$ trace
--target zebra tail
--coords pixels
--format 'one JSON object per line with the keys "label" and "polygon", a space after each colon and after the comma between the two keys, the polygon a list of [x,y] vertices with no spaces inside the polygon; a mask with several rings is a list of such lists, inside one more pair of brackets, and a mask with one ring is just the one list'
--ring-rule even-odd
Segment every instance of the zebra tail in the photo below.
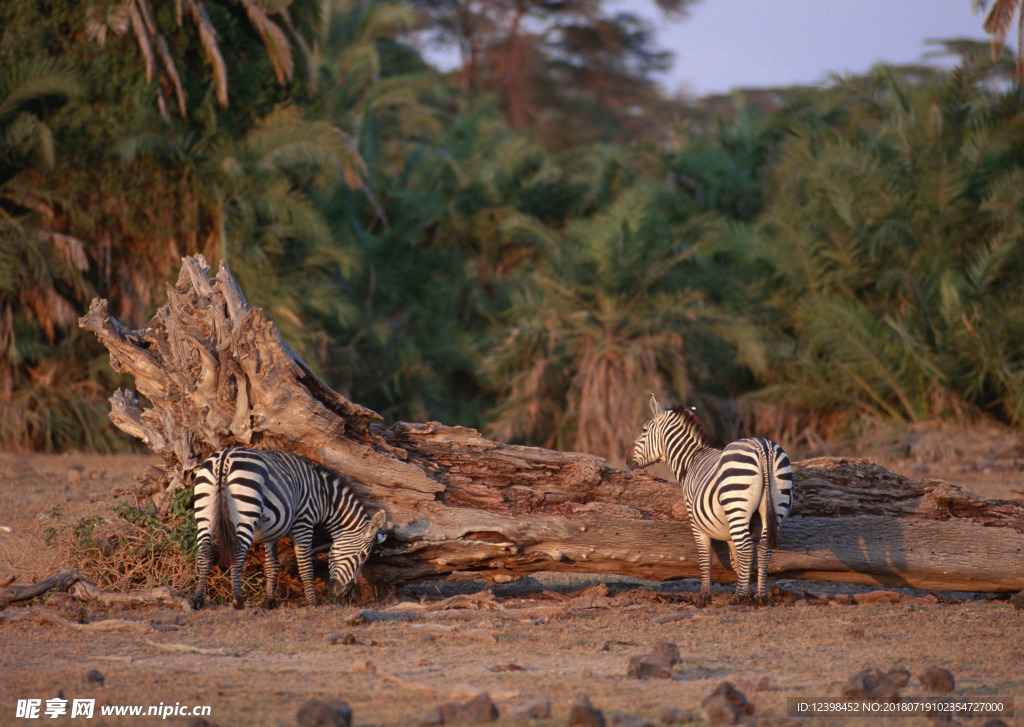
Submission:
{"label": "zebra tail", "polygon": [[213,517],[213,529],[214,537],[219,547],[219,561],[222,567],[227,568],[233,566],[237,540],[231,516],[229,501],[230,494],[226,485],[223,471],[218,473],[216,490],[215,494],[217,499],[216,510]]}
{"label": "zebra tail", "polygon": [[764,474],[764,484],[762,496],[763,510],[762,517],[764,524],[767,547],[774,550],[778,547],[779,539],[778,521],[773,492],[775,488],[775,458],[768,452],[766,447],[763,453],[765,460],[762,470]]}

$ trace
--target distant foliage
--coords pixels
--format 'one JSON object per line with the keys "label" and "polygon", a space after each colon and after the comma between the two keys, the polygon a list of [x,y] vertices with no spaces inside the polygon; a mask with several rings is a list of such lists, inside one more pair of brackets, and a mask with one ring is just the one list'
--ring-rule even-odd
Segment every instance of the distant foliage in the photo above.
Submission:
{"label": "distant foliage", "polygon": [[[93,295],[108,298],[119,320],[142,328],[176,277],[181,256],[198,252],[229,265],[251,304],[264,307],[288,341],[331,386],[391,419],[436,420],[479,428],[500,439],[589,451],[620,461],[652,390],[668,402],[697,404],[710,428],[732,437],[856,424],[863,417],[900,421],[985,414],[1018,424],[1024,417],[1024,249],[1024,133],[1021,90],[970,56],[953,72],[885,68],[820,89],[776,90],[693,105],[659,95],[651,74],[667,60],[643,22],[598,3],[473,4],[477,15],[457,14],[467,4],[342,0],[70,3],[11,0],[0,7],[0,446],[52,450],[127,446],[106,419],[107,397],[119,384],[103,350],[76,328]],[[448,77],[429,67],[409,38],[458,38],[466,54],[461,71]],[[700,11],[700,4],[662,0],[669,12]]]}

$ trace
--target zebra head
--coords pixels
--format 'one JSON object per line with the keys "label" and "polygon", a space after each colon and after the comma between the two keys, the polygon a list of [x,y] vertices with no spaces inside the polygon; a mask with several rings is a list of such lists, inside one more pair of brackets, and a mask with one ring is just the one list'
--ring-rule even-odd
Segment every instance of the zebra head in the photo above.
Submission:
{"label": "zebra head", "polygon": [[650,405],[653,417],[645,423],[642,432],[631,447],[627,460],[627,465],[630,469],[643,468],[668,459],[669,442],[671,441],[673,452],[678,453],[680,441],[687,441],[691,443],[682,449],[692,450],[694,445],[701,448],[707,444],[702,425],[697,418],[693,408],[682,406],[667,410],[662,407],[652,392],[650,399]]}
{"label": "zebra head", "polygon": [[654,416],[644,424],[641,434],[634,442],[627,457],[626,463],[629,469],[643,468],[664,460],[665,456],[665,444],[664,429],[661,423],[666,413],[657,400],[653,392],[650,397],[650,406]]}
{"label": "zebra head", "polygon": [[374,544],[382,542],[386,536],[381,530],[385,523],[387,517],[384,510],[380,510],[362,527],[349,532],[334,542],[330,551],[329,568],[334,596],[341,597],[347,595],[353,588]]}

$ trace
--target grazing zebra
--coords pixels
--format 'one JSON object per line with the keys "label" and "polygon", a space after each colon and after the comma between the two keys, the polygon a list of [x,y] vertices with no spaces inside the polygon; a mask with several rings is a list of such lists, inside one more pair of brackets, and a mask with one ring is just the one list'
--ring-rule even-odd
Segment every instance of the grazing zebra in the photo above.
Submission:
{"label": "grazing zebra", "polygon": [[686,406],[664,411],[652,393],[650,402],[654,417],[645,424],[626,461],[631,470],[666,460],[683,487],[685,501],[698,551],[701,579],[700,603],[705,606],[710,600],[711,539],[729,542],[732,567],[737,573],[738,580],[733,603],[750,600],[750,578],[754,543],[752,537],[757,537],[758,573],[757,599],[763,603],[768,601],[767,571],[772,549],[778,546],[778,527],[790,512],[792,503],[792,469],[788,456],[778,445],[764,438],[747,438],[730,443],[722,450],[709,447],[702,426],[692,409]]}
{"label": "grazing zebra", "polygon": [[257,450],[234,447],[213,454],[198,468],[195,479],[195,516],[198,528],[198,553],[199,583],[192,600],[197,609],[204,604],[214,536],[219,544],[222,565],[230,567],[235,608],[242,608],[241,571],[247,553],[253,542],[265,542],[265,573],[267,606],[273,607],[279,567],[277,539],[290,535],[294,546],[307,606],[319,605],[314,589],[311,551],[314,527],[322,526],[332,539],[329,557],[329,569],[334,594],[341,597],[351,590],[386,518],[385,511],[379,511],[370,519],[340,474],[287,452]]}

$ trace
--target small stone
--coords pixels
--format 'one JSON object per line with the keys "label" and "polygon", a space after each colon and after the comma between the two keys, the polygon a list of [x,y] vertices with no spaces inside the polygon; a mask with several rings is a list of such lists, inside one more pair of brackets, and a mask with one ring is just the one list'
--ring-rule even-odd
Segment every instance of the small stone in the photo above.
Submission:
{"label": "small stone", "polygon": [[910,680],[911,674],[908,668],[901,665],[892,667],[888,670],[887,675],[892,683],[899,689],[906,687]]}
{"label": "small stone", "polygon": [[703,700],[702,707],[706,721],[712,725],[729,725],[738,723],[741,715],[754,713],[753,707],[742,693],[729,682],[722,682]]}
{"label": "small stone", "polygon": [[549,719],[551,716],[551,701],[540,699],[536,699],[518,705],[511,710],[512,718],[519,720],[536,720]]}
{"label": "small stone", "polygon": [[948,693],[954,691],[955,687],[955,681],[952,674],[949,670],[942,668],[934,667],[926,670],[919,675],[920,682],[925,691],[929,693]]}
{"label": "small stone", "polygon": [[1010,601],[1013,606],[1015,610],[1024,610],[1024,589],[1011,597]]}
{"label": "small stone", "polygon": [[569,713],[567,724],[568,727],[606,727],[606,722],[602,712],[598,708],[594,707],[587,696],[581,694],[570,704]]}
{"label": "small stone", "polygon": [[328,637],[328,643],[332,644],[351,645],[356,645],[360,643],[352,633],[347,633],[345,634],[334,634]]}
{"label": "small stone", "polygon": [[325,700],[311,699],[302,705],[297,716],[297,724],[301,727],[350,727],[352,718],[352,710],[346,702],[340,699]]}
{"label": "small stone", "polygon": [[893,702],[899,699],[898,688],[893,682],[889,675],[874,668],[866,668],[850,676],[844,684],[841,691],[842,696],[847,700],[864,699],[885,702]]}
{"label": "small stone", "polygon": [[627,676],[632,678],[641,679],[669,679],[673,676],[670,662],[663,658],[652,654],[646,654],[632,657],[627,668]]}
{"label": "small stone", "polygon": [[497,709],[487,693],[481,693],[465,704],[460,704],[451,702],[442,704],[427,711],[421,719],[420,725],[471,725],[482,724],[497,720],[499,715]]}
{"label": "small stone", "polygon": [[663,658],[669,662],[669,666],[676,664],[680,658],[680,653],[677,645],[667,642],[659,642],[654,645],[651,655]]}
{"label": "small stone", "polygon": [[498,710],[487,693],[481,693],[465,704],[460,707],[459,716],[462,724],[481,724],[497,720],[499,715]]}
{"label": "small stone", "polygon": [[739,712],[724,695],[714,694],[704,700],[702,704],[702,709],[705,721],[713,727],[719,725],[735,725],[739,723]]}
{"label": "small stone", "polygon": [[87,683],[96,684],[103,686],[105,682],[105,677],[98,669],[90,669],[85,676],[85,680]]}

